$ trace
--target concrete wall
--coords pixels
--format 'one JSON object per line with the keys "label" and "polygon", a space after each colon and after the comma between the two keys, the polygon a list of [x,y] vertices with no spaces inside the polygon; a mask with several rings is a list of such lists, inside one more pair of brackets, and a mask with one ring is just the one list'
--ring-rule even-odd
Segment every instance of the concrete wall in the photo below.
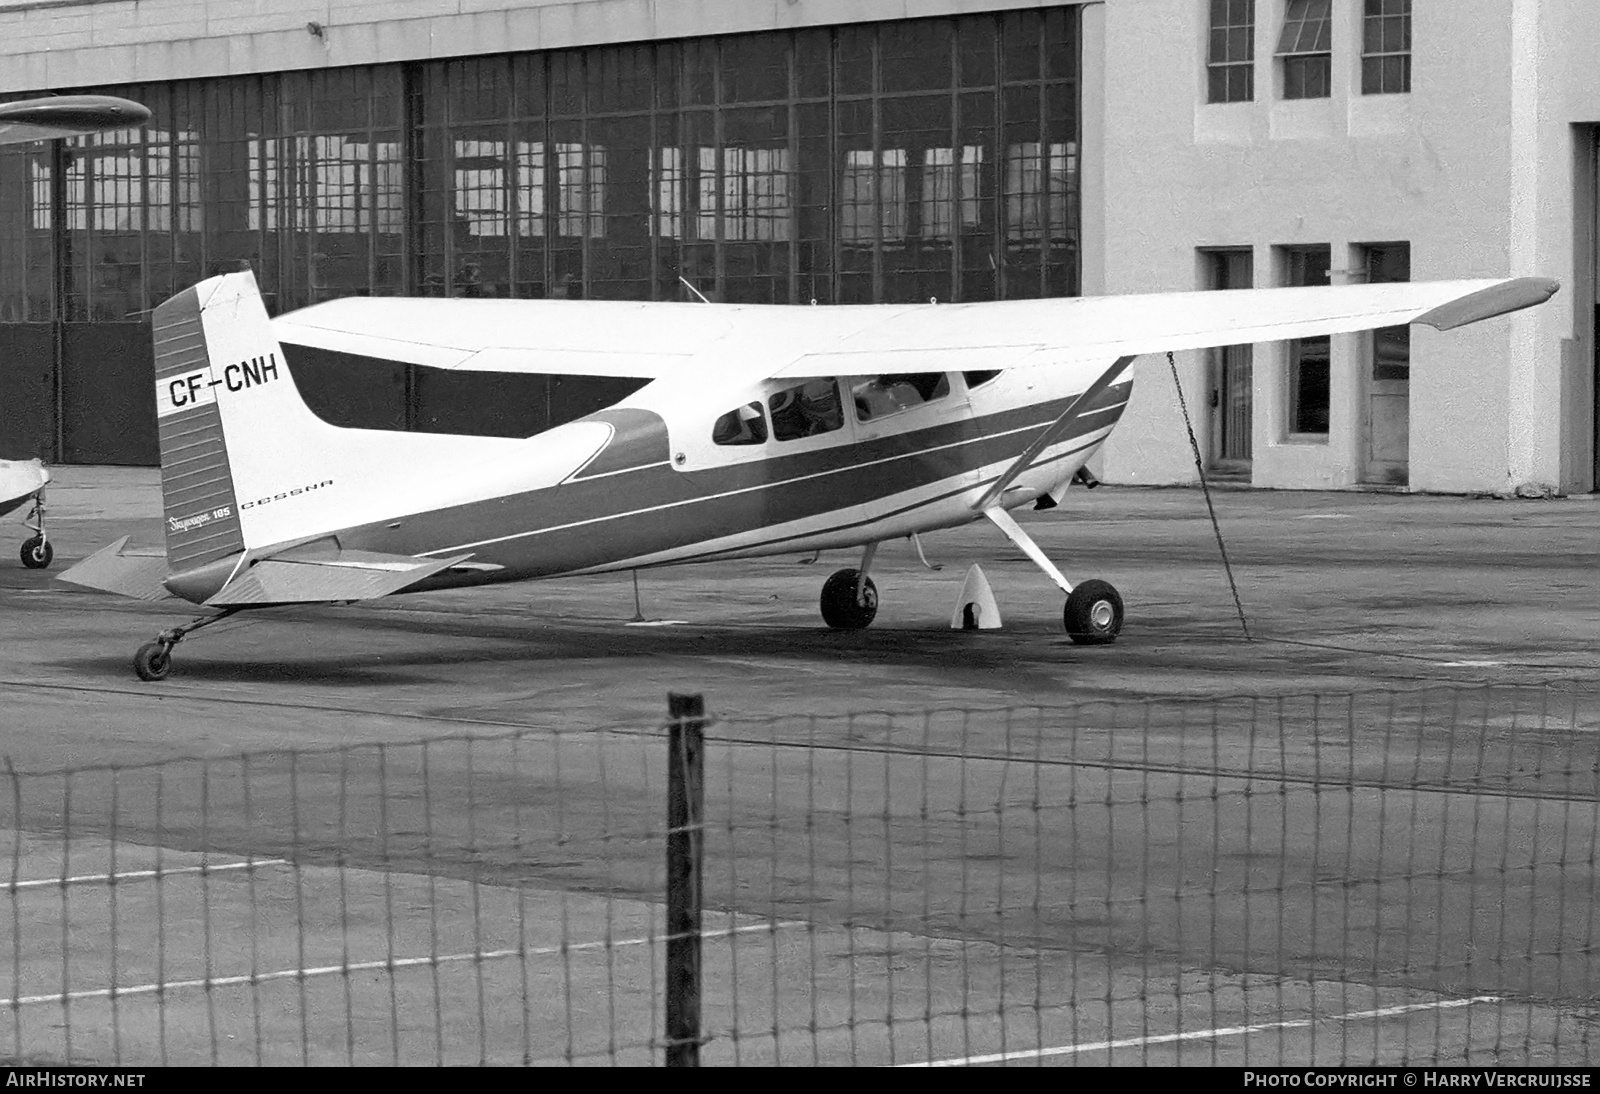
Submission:
{"label": "concrete wall", "polygon": [[[1000,10],[1059,6],[1063,0],[203,0],[0,0],[0,92],[71,88],[151,80],[255,73],[409,60]],[[324,29],[319,37],[306,29],[313,21]]]}

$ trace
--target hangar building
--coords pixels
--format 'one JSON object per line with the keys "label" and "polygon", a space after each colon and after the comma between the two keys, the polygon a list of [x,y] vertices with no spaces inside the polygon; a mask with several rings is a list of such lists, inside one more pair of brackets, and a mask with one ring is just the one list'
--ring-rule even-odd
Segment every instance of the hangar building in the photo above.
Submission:
{"label": "hangar building", "polygon": [[[0,97],[97,90],[141,100],[155,112],[144,130],[0,151],[0,454],[89,463],[155,462],[148,311],[187,283],[249,264],[275,312],[349,294],[672,299],[817,303],[982,299],[1372,279],[1542,274],[1567,286],[1547,307],[1465,332],[1401,331],[1184,355],[1179,372],[1213,471],[1266,487],[1382,486],[1451,491],[1587,492],[1595,483],[1596,138],[1600,92],[1583,63],[1600,52],[1600,19],[1580,0],[1326,0],[382,0],[0,0]],[[339,423],[450,431],[531,432],[616,396],[601,385],[554,378],[471,378],[303,355],[290,365],[316,410]],[[1185,482],[1194,476],[1165,361],[1144,360],[1130,411],[1100,459],[1111,482]]]}

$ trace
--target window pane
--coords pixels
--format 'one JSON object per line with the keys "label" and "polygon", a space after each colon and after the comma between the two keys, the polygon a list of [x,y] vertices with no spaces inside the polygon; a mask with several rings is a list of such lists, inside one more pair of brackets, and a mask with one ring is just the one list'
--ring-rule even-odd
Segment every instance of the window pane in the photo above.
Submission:
{"label": "window pane", "polygon": [[1003,15],[1001,25],[1003,79],[1007,82],[1035,80],[1040,77],[1041,18],[1038,12],[1011,12]]}
{"label": "window pane", "polygon": [[1331,93],[1331,57],[1324,53],[1299,56],[1285,57],[1282,62],[1284,67],[1284,99],[1308,99],[1329,97]]}
{"label": "window pane", "polygon": [[941,20],[909,22],[891,29],[881,37],[882,90],[890,92],[931,90],[950,87],[952,82],[951,25]]}
{"label": "window pane", "polygon": [[855,24],[842,27],[837,31],[837,62],[836,69],[837,87],[840,94],[859,94],[871,92],[873,84],[873,44],[877,31],[876,26],[869,24]]}
{"label": "window pane", "polygon": [[885,375],[851,382],[851,391],[857,420],[863,422],[880,419],[946,397],[950,391],[948,375],[941,373]]}
{"label": "window pane", "polygon": [[760,402],[751,402],[719,417],[713,427],[712,436],[713,444],[727,446],[753,445],[765,442],[767,438],[767,427]]}
{"label": "window pane", "polygon": [[818,379],[778,392],[769,399],[773,436],[781,442],[830,432],[843,428],[843,417],[837,382],[831,379]]}
{"label": "window pane", "polygon": [[1291,431],[1300,434],[1327,434],[1329,429],[1330,383],[1329,350],[1329,337],[1306,338],[1291,343]]}
{"label": "window pane", "polygon": [[[1328,432],[1329,408],[1329,338],[1325,336],[1289,341],[1288,346],[1290,411],[1289,432],[1304,434],[1324,434]],[[1290,286],[1322,285],[1328,283],[1332,249],[1326,246],[1283,248],[1282,253],[1283,284]]]}
{"label": "window pane", "polygon": [[723,103],[778,100],[788,98],[788,36],[783,34],[734,35],[721,39],[720,65]]}
{"label": "window pane", "polygon": [[1331,49],[1331,0],[1287,0],[1283,29],[1276,52],[1281,55],[1326,51]]}
{"label": "window pane", "polygon": [[997,42],[993,16],[977,16],[958,19],[956,23],[961,86],[966,87],[983,87],[995,83],[995,53]]}

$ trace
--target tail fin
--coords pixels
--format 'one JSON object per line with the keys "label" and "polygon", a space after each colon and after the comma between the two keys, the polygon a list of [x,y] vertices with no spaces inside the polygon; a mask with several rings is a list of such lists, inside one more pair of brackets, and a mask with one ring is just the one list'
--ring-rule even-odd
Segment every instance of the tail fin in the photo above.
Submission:
{"label": "tail fin", "polygon": [[339,524],[330,497],[333,478],[329,462],[338,429],[318,419],[305,405],[296,388],[251,273],[242,272],[209,279],[159,305],[154,316],[157,403],[168,562],[175,575],[251,549],[284,542]]}
{"label": "tail fin", "polygon": [[153,320],[157,410],[168,565],[177,574],[244,551],[241,523],[200,306],[201,292],[214,283],[210,282],[185,290],[156,308]]}

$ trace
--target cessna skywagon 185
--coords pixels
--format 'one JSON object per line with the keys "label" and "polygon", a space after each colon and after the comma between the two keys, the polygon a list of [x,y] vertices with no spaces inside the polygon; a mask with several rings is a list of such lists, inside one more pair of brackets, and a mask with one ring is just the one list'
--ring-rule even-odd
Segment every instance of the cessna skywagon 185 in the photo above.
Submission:
{"label": "cessna skywagon 185", "polygon": [[[152,116],[148,108],[132,101],[110,96],[73,95],[0,103],[0,146],[75,136],[142,125]],[[40,460],[16,461],[0,460],[0,516],[33,501],[29,527],[35,534],[22,543],[20,557],[25,566],[36,569],[48,567],[54,554],[44,524],[44,493],[51,476]]]}
{"label": "cessna skywagon 185", "polygon": [[[126,536],[63,574],[69,582],[150,600],[176,596],[220,611],[161,634],[136,652],[135,671],[149,681],[168,674],[172,647],[188,633],[242,610],[275,605],[362,601],[402,592],[860,546],[860,565],[835,572],[821,589],[822,618],[834,629],[868,626],[879,604],[870,569],[879,542],[987,518],[1066,593],[1065,630],[1079,643],[1112,642],[1123,624],[1122,598],[1106,581],[1069,582],[1007,511],[1054,505],[1124,412],[1135,355],[1356,331],[1416,322],[1446,329],[1547,301],[1558,285],[1534,278],[1183,293],[989,303],[804,307],[678,303],[357,298],[328,302],[270,320],[250,272],[212,277],[161,305],[154,314],[157,404],[165,513],[166,555],[128,551]],[[307,409],[286,364],[283,345],[447,369],[637,378],[643,385],[612,406],[522,440],[336,428]]]}

